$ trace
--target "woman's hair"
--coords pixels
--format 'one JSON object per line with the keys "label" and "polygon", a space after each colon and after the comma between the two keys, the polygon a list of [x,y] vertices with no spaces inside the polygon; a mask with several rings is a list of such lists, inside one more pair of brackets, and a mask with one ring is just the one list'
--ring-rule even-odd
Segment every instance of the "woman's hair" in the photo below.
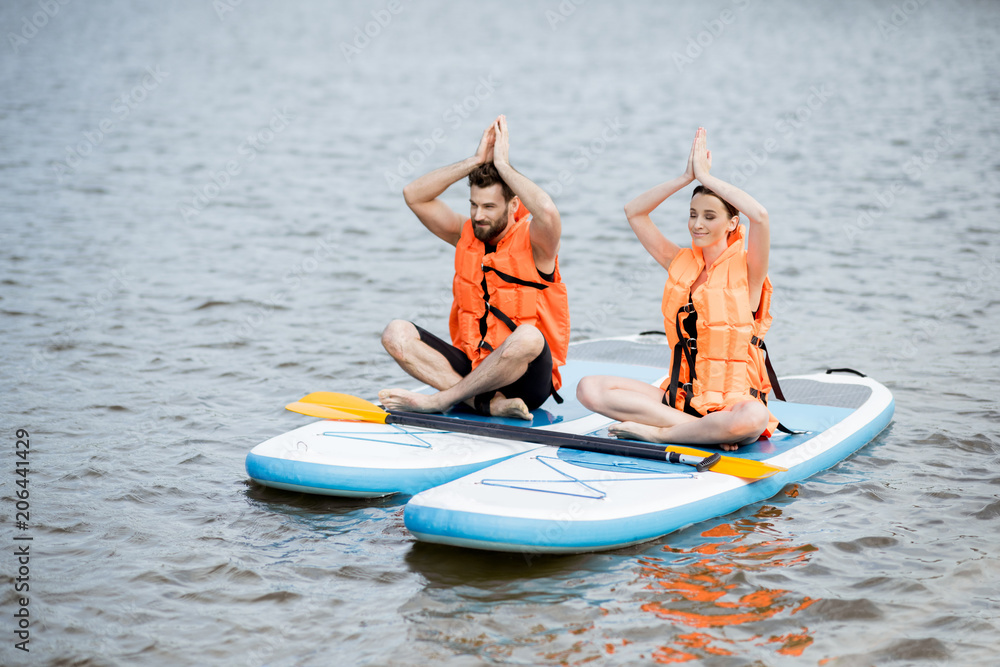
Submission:
{"label": "woman's hair", "polygon": [[486,188],[498,183],[501,185],[503,196],[505,203],[509,203],[514,196],[514,192],[502,178],[499,173],[494,164],[491,162],[482,164],[469,174],[469,185],[481,188]]}
{"label": "woman's hair", "polygon": [[731,204],[716,193],[703,185],[699,185],[693,190],[692,199],[699,194],[703,194],[713,196],[720,200],[726,208],[729,217],[739,217],[739,211]]}

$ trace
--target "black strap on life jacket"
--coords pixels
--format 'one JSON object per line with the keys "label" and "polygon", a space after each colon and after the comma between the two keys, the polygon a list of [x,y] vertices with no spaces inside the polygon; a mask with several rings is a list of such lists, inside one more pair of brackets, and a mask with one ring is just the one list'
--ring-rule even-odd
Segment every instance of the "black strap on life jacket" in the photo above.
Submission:
{"label": "black strap on life jacket", "polygon": [[[699,417],[703,416],[690,405],[693,392],[692,384],[696,377],[695,362],[697,355],[697,335],[685,336],[685,328],[682,324],[684,313],[689,316],[694,327],[690,329],[696,333],[697,313],[690,298],[687,304],[678,309],[675,319],[675,329],[677,337],[677,342],[673,348],[672,357],[671,379],[668,391],[668,397],[670,407],[676,407],[676,402],[678,389],[683,389],[685,393],[683,412]],[[681,386],[679,378],[682,354],[687,363],[689,370],[689,380]]]}
{"label": "black strap on life jacket", "polygon": [[534,288],[542,290],[547,289],[549,285],[542,283],[524,280],[498,270],[495,267],[483,265],[482,269],[484,273],[484,278],[486,272],[494,272],[499,277],[506,282]]}
{"label": "black strap on life jacket", "polygon": [[[750,341],[751,345],[758,347],[764,352],[765,358],[765,366],[772,389],[772,393],[778,400],[782,401],[786,400],[781,389],[775,372],[771,364],[769,355],[764,341],[756,336],[752,336]],[[766,405],[766,391],[765,394],[764,402]]]}
{"label": "black strap on life jacket", "polygon": [[[541,290],[548,289],[548,284],[524,280],[501,271],[492,266],[482,265],[483,277],[481,285],[483,290],[484,311],[479,321],[480,327],[481,341],[477,346],[491,353],[495,350],[485,339],[488,331],[488,316],[492,314],[512,332],[516,330],[517,325],[510,317],[497,307],[490,303],[486,274],[491,271],[505,282]],[[564,399],[552,388],[550,392],[557,404],[563,403]]]}
{"label": "black strap on life jacket", "polygon": [[[769,354],[764,341],[756,336],[752,336],[751,340],[751,344],[758,347],[764,352],[765,358],[765,366],[772,389],[772,394],[779,400],[784,402],[786,400],[780,387],[777,376],[771,363]],[[791,430],[783,424],[779,422],[776,428],[781,432],[786,434],[793,435],[807,433],[807,431],[801,431]],[[767,393],[762,391],[763,397],[763,402],[767,405]],[[751,389],[751,393],[755,394],[756,390]]]}
{"label": "black strap on life jacket", "polygon": [[[670,407],[676,407],[676,399],[678,388],[685,389],[683,412],[697,416],[702,416],[697,410],[691,407],[690,403],[692,396],[692,383],[696,377],[695,362],[697,355],[697,337],[696,332],[697,314],[689,297],[689,302],[678,310],[675,320],[675,329],[678,341],[674,347],[672,357],[671,379],[668,394]],[[779,384],[763,339],[752,335],[750,343],[764,351],[765,366],[772,389],[771,394],[780,401],[786,401]],[[682,353],[689,367],[689,382],[680,385],[679,380]],[[694,325],[690,330],[696,333],[688,337],[683,336],[687,327],[682,327],[683,314],[689,314]],[[760,400],[766,407],[768,399],[768,392],[763,392],[751,387],[749,392],[754,398]],[[806,433],[806,431],[794,431],[779,422],[776,428],[781,432],[792,435]]]}

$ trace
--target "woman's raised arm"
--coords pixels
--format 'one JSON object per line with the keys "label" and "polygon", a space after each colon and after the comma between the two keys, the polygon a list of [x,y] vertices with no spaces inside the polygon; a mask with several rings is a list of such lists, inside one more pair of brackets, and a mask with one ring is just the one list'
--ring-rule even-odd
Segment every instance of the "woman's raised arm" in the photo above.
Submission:
{"label": "woman's raised arm", "polygon": [[764,207],[752,197],[741,189],[710,174],[711,160],[710,153],[707,149],[707,138],[704,128],[699,128],[695,141],[693,156],[693,166],[695,178],[706,187],[747,216],[749,223],[747,258],[749,289],[752,311],[756,312],[759,304],[762,287],[768,272],[770,237],[768,213]]}
{"label": "woman's raised arm", "polygon": [[645,249],[666,270],[669,266],[681,247],[665,237],[651,220],[650,213],[671,196],[691,183],[695,179],[693,163],[695,144],[693,143],[685,171],[681,176],[656,186],[633,199],[625,207],[625,213],[631,227]]}

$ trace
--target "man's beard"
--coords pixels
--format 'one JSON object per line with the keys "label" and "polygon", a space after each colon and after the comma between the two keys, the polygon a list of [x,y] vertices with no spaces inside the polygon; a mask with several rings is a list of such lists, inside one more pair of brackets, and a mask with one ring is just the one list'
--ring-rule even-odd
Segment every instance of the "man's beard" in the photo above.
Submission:
{"label": "man's beard", "polygon": [[490,220],[488,226],[483,226],[477,225],[473,220],[473,231],[476,238],[485,243],[489,243],[503,232],[507,226],[506,214],[496,220]]}

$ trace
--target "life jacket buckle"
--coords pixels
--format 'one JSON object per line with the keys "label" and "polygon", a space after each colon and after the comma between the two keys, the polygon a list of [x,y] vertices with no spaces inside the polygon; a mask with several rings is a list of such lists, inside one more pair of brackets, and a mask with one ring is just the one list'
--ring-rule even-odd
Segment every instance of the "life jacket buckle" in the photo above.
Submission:
{"label": "life jacket buckle", "polygon": [[685,340],[688,348],[691,352],[697,352],[697,338],[686,338]]}

